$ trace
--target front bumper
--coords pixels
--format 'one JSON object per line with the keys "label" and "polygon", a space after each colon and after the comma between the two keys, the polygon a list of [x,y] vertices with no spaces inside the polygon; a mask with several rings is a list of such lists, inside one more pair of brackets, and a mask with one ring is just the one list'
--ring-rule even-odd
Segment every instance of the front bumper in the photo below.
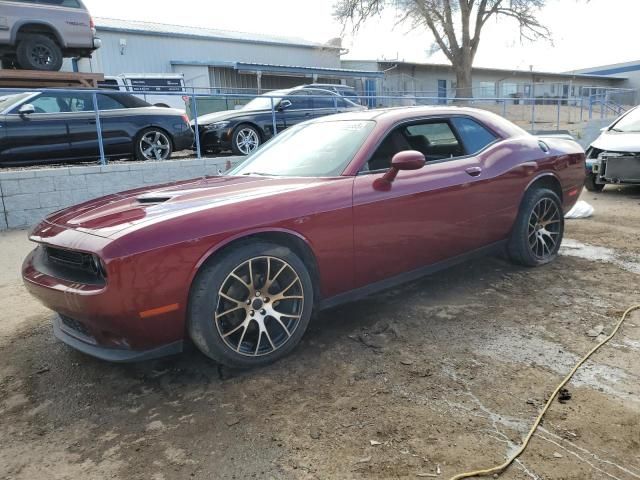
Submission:
{"label": "front bumper", "polygon": [[208,130],[199,125],[198,128],[201,148],[207,149],[231,150],[231,143],[232,129],[224,129]]}
{"label": "front bumper", "polygon": [[128,363],[145,361],[163,357],[180,353],[183,351],[183,340],[178,341],[158,347],[145,350],[134,350],[101,346],[97,344],[91,337],[76,330],[69,326],[60,315],[57,314],[53,322],[54,333],[55,337],[71,347],[81,352],[99,359],[116,363]]}
{"label": "front bumper", "polygon": [[154,290],[147,287],[137,288],[129,278],[120,278],[123,272],[113,271],[107,282],[99,283],[80,283],[51,271],[45,261],[42,247],[38,247],[28,255],[23,264],[22,275],[26,289],[45,306],[58,314],[54,327],[55,335],[70,346],[90,355],[109,361],[122,362],[138,361],[181,352],[184,339],[184,309],[179,306],[148,315],[143,314],[166,303],[166,295],[154,295]]}

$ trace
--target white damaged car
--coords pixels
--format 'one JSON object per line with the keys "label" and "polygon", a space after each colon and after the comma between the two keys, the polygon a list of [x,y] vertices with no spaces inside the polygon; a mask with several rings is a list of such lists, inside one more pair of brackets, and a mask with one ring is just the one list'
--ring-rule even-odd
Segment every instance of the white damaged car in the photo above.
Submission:
{"label": "white damaged car", "polygon": [[609,126],[602,129],[602,133],[590,146],[587,150],[587,175],[585,185],[589,191],[598,192],[602,190],[606,184],[640,184],[640,106],[636,106],[621,116]]}

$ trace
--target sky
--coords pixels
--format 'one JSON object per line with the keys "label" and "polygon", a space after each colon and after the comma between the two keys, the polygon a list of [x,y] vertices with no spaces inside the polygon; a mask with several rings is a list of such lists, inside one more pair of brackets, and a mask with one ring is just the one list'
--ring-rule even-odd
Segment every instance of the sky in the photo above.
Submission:
{"label": "sky", "polygon": [[[396,12],[390,9],[381,17],[368,22],[354,35],[350,27],[345,30],[332,16],[335,0],[235,0],[231,2],[219,0],[182,0],[178,2],[155,0],[83,0],[94,16],[204,27],[302,38],[323,43],[334,37],[343,36],[343,46],[349,50],[344,59],[394,59],[417,62],[448,63],[442,52],[430,53],[433,37],[423,30],[411,30],[408,25],[397,24]],[[547,6],[538,15],[553,33],[553,41],[521,42],[517,27],[512,21],[500,18],[487,21],[474,65],[480,67],[488,67],[558,72],[640,59],[640,50],[637,34],[640,3],[636,0],[547,0]]]}

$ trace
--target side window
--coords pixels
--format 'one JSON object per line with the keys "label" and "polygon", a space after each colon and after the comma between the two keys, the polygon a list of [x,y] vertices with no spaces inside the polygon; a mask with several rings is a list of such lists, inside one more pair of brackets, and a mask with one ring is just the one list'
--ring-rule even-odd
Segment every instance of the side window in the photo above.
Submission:
{"label": "side window", "polygon": [[412,149],[404,135],[401,128],[398,128],[387,135],[363,168],[364,171],[376,171],[385,170],[390,167],[393,156],[399,152]]}
{"label": "side window", "polygon": [[312,104],[311,97],[305,92],[296,92],[286,97],[292,104],[289,110],[293,110],[310,109],[312,108]]}
{"label": "side window", "polygon": [[407,126],[405,129],[405,135],[412,149],[419,151],[425,155],[426,161],[434,161],[457,157],[465,155],[464,150],[447,121],[434,121]]}
{"label": "side window", "polygon": [[453,117],[451,120],[458,133],[459,134],[468,154],[474,154],[485,148],[488,145],[494,142],[497,138],[497,137],[483,126],[474,120],[464,117]]}
{"label": "side window", "polygon": [[336,108],[337,102],[338,97],[325,91],[311,90],[310,91],[313,96],[313,104],[315,109],[332,109]]}
{"label": "side window", "polygon": [[51,113],[70,112],[69,108],[68,101],[59,95],[53,94],[44,94],[29,102],[35,107],[35,113]]}
{"label": "side window", "polygon": [[68,98],[67,100],[69,104],[69,111],[74,112],[88,112],[94,110],[93,104],[93,100],[92,95],[88,94],[80,94],[73,94],[73,97]]}
{"label": "side window", "polygon": [[122,109],[126,107],[116,99],[108,95],[98,94],[98,106],[99,110],[107,110]]}
{"label": "side window", "polygon": [[98,82],[98,87],[102,89],[106,89],[118,91],[120,90],[117,80],[113,79],[106,79],[102,82]]}

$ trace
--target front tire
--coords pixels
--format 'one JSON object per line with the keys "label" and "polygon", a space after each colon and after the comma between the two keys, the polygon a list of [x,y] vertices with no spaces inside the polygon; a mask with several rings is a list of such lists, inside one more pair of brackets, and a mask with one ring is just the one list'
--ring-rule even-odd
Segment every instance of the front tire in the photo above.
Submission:
{"label": "front tire", "polygon": [[307,268],[300,258],[287,247],[261,241],[242,244],[205,265],[194,280],[190,295],[188,321],[189,334],[194,343],[205,355],[222,364],[237,368],[249,368],[269,364],[288,354],[300,341],[309,324],[314,301],[312,280]]}
{"label": "front tire", "polygon": [[515,263],[527,266],[538,266],[546,264],[554,260],[557,256],[559,248],[563,238],[564,228],[564,214],[561,201],[557,194],[551,190],[544,188],[534,188],[527,191],[522,202],[518,216],[514,225],[507,249],[510,259]]}
{"label": "front tire", "polygon": [[169,160],[173,152],[173,145],[170,136],[163,130],[156,128],[148,128],[139,133],[135,142],[136,147],[135,154],[137,160],[144,161],[150,160],[155,161]]}
{"label": "front tire", "polygon": [[241,124],[234,129],[232,133],[231,144],[233,153],[236,155],[245,156],[256,150],[261,144],[261,137],[259,131],[253,126],[246,124]]}
{"label": "front tire", "polygon": [[55,41],[44,35],[40,35],[31,34],[25,36],[19,41],[16,53],[18,63],[22,69],[30,70],[49,71],[59,71],[63,63],[63,57],[61,49]]}
{"label": "front tire", "polygon": [[587,174],[585,181],[585,187],[588,191],[593,192],[601,192],[604,188],[605,184],[596,183],[596,179],[595,175],[591,173],[592,174]]}

